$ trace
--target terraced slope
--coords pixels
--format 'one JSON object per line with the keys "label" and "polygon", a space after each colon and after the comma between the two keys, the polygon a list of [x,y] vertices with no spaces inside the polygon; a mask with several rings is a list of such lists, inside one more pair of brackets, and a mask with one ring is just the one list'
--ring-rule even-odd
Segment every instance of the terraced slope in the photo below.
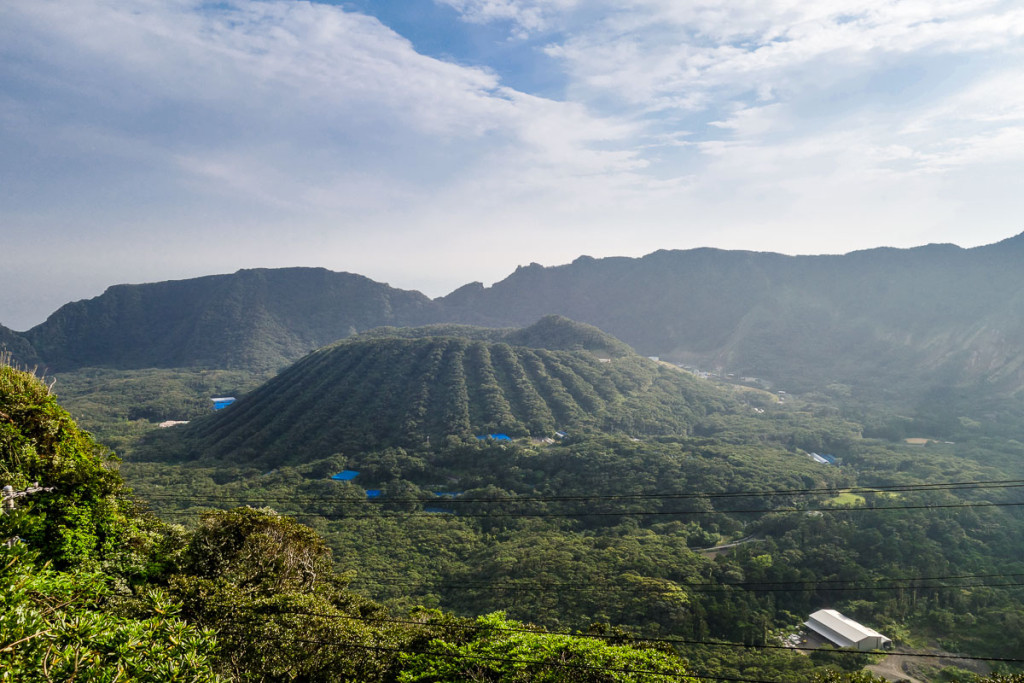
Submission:
{"label": "terraced slope", "polygon": [[[706,412],[720,408],[729,401],[710,387],[681,372],[620,350],[627,347],[586,325],[577,330],[592,335],[570,345],[575,323],[557,319],[543,321],[533,328],[505,333],[509,338],[553,339],[556,345],[577,347],[573,350],[554,350],[463,336],[410,335],[349,339],[311,354],[229,408],[160,439],[141,450],[139,459],[152,459],[154,450],[168,449],[170,439],[176,442],[165,457],[291,463],[389,446],[415,447],[498,433],[514,437],[548,437],[560,430],[575,431],[593,429],[630,434],[686,434]],[[616,358],[589,350],[587,346],[620,349]]]}

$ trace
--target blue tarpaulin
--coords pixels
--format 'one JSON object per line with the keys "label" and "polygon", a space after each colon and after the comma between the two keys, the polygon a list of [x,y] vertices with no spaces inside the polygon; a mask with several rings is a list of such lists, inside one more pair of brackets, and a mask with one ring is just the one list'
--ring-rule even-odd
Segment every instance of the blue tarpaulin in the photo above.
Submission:
{"label": "blue tarpaulin", "polygon": [[369,489],[365,491],[367,499],[378,498],[382,496],[382,490],[376,489]]}
{"label": "blue tarpaulin", "polygon": [[350,481],[354,479],[360,473],[357,471],[349,470],[345,470],[341,472],[332,476],[331,479],[341,481]]}
{"label": "blue tarpaulin", "polygon": [[480,435],[476,437],[479,440],[483,440],[490,439],[498,441],[511,441],[512,439],[508,435],[501,433],[496,434]]}
{"label": "blue tarpaulin", "polygon": [[211,399],[214,404],[214,410],[220,410],[232,404],[236,400],[235,397],[216,397]]}

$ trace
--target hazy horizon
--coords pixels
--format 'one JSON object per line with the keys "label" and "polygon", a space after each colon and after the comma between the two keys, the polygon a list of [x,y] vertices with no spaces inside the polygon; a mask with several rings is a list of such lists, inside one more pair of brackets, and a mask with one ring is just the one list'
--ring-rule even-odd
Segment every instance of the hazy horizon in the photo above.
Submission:
{"label": "hazy horizon", "polygon": [[[93,295],[82,296],[62,302],[55,308],[47,312],[35,322],[20,328],[4,323],[0,320],[0,325],[19,331],[24,331],[44,321],[62,305],[76,301],[91,299],[101,295],[107,288],[117,285],[129,285],[148,284],[167,281],[182,280],[208,276],[227,275],[243,270],[271,268],[325,268],[317,265],[303,266],[277,266],[265,267],[256,265],[245,267],[229,272],[216,272],[204,273],[190,277],[174,277],[157,280],[148,280],[136,282],[126,282],[110,283],[103,286],[102,290]],[[514,270],[504,274],[492,281],[483,282],[478,280],[471,280],[463,281],[439,291],[414,286],[408,287],[377,279],[364,273],[359,273],[352,271],[344,271],[363,276],[399,289],[410,291],[417,291],[433,299],[443,297],[461,287],[476,282],[481,282],[486,287],[490,287],[511,275]],[[576,258],[584,257],[603,258],[642,258],[649,254],[644,254],[636,256],[612,255],[597,257],[587,254],[580,254]],[[568,261],[564,263],[550,263],[540,264],[546,267],[553,267],[563,265],[569,265],[573,261]],[[833,254],[783,254],[791,256],[835,255]],[[885,245],[879,245],[875,247],[870,247],[866,250],[892,248]],[[971,246],[953,245],[964,249],[987,245],[980,244]],[[529,265],[538,261],[519,264],[517,268]],[[914,245],[906,248],[913,248],[928,245]],[[757,250],[763,253],[770,253],[765,250]],[[1009,239],[1017,235],[1013,235],[1003,239]],[[740,249],[736,251],[752,251]],[[698,250],[703,247],[693,247]]]}

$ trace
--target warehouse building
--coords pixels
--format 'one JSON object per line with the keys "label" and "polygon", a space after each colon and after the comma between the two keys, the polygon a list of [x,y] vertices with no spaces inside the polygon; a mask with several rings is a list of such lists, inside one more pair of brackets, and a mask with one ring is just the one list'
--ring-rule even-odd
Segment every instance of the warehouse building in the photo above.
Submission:
{"label": "warehouse building", "polygon": [[838,647],[849,648],[860,650],[876,650],[891,647],[893,641],[874,630],[868,628],[832,609],[822,609],[812,614],[804,624],[807,628]]}

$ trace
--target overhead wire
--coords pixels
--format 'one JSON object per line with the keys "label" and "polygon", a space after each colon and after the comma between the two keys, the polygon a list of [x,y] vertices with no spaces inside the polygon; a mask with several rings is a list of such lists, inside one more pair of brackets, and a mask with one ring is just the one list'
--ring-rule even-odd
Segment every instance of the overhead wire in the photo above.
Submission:
{"label": "overhead wire", "polygon": [[[447,517],[455,519],[484,518],[562,518],[660,516],[699,516],[729,514],[784,514],[820,512],[837,513],[855,513],[897,510],[931,510],[969,508],[1003,508],[1024,506],[1024,502],[1001,502],[981,501],[971,502],[883,506],[857,506],[853,507],[837,506],[737,509],[687,510],[627,510],[607,511],[585,510],[570,512],[539,511],[535,512],[459,512],[440,509],[403,511],[397,510],[387,510],[371,513],[348,513],[341,511],[301,512],[281,512],[295,518],[321,518],[330,520],[355,519],[377,519],[423,517]],[[181,510],[159,511],[164,516],[197,516],[219,509],[206,506],[209,510]],[[514,498],[505,503],[517,503]]]}
{"label": "overhead wire", "polygon": [[648,593],[665,594],[679,588],[685,588],[688,592],[704,594],[725,593],[743,590],[754,593],[842,592],[905,591],[948,591],[972,588],[1024,588],[1024,582],[990,583],[963,583],[951,585],[860,586],[839,586],[816,585],[811,582],[794,582],[802,585],[790,587],[762,587],[755,583],[735,584],[722,584],[704,587],[675,582],[659,577],[642,577],[642,579],[653,579],[670,583],[663,587],[652,586],[646,587],[599,583],[587,586],[553,586],[538,584],[511,582],[505,584],[464,582],[456,584],[433,583],[426,581],[412,582],[360,579],[350,580],[349,585],[362,586],[375,586],[381,588],[400,586],[422,587],[431,591],[459,590],[486,591],[506,593],[577,593],[608,592],[642,594]]}
{"label": "overhead wire", "polygon": [[[637,494],[570,496],[526,496],[514,498],[447,498],[440,500],[401,498],[385,499],[378,502],[448,505],[454,503],[491,503],[510,504],[530,502],[558,502],[616,500],[666,500],[838,494],[887,493],[940,490],[1024,488],[1024,480],[1001,480],[865,487],[833,487],[814,489],[792,489],[739,492],[668,494]],[[841,512],[875,510],[900,510],[1022,506],[1024,502],[983,502],[972,502],[866,507],[820,507],[793,509],[764,509],[657,511],[645,510],[513,513],[458,513],[458,517],[547,517],[736,514],[744,513]],[[916,590],[957,589],[973,587],[1024,587],[1022,582],[941,585],[871,586],[827,586],[828,580],[819,582],[795,581],[770,583],[791,587],[769,587],[751,582],[732,584],[674,584],[698,592],[718,592],[740,587],[762,592],[805,590],[812,586],[826,590]],[[468,584],[461,582],[459,588],[479,589],[536,591],[547,590],[580,590],[570,586],[550,586],[507,584]],[[642,641],[692,645],[803,650],[818,649],[776,645],[753,646],[741,643],[722,643],[673,639],[642,639]],[[1006,578],[1024,575],[1015,573],[929,577],[879,578],[883,582],[953,580],[980,578]],[[900,653],[908,656],[935,657],[1007,663],[1024,663],[1020,659]],[[248,503],[286,500],[294,502],[295,496],[286,498],[268,497],[256,498],[239,496],[206,496],[205,500],[231,500]],[[433,512],[393,512],[382,514],[341,514],[339,518],[380,517],[406,518],[412,515],[437,515]],[[194,497],[155,494],[149,497],[163,500],[197,502]],[[296,517],[332,518],[339,515],[326,512],[292,513]],[[719,678],[710,680],[750,681],[754,683],[775,683],[759,679]],[[421,585],[414,582],[391,582],[377,581],[377,585]],[[679,677],[710,678],[698,673],[689,673]],[[330,502],[338,503],[365,504],[363,500]],[[203,514],[199,512],[166,512],[162,514]],[[605,584],[600,590],[626,588]],[[557,632],[547,632],[559,635],[577,635]],[[389,620],[398,623],[422,623]],[[375,582],[362,580],[364,584]]]}
{"label": "overhead wire", "polygon": [[[669,500],[737,498],[783,496],[854,494],[915,492],[920,491],[1023,488],[1024,479],[948,482],[878,486],[835,486],[806,489],[773,489],[746,491],[629,494],[543,495],[532,495],[501,497],[488,497],[438,496],[431,498],[400,497],[373,499],[343,499],[333,498],[331,502],[345,504],[361,504],[442,502],[447,505],[461,504],[495,503],[504,504],[530,502],[583,502],[609,500]],[[311,500],[326,499],[325,495],[297,496],[293,494],[277,496],[247,496],[242,493],[230,495],[220,494],[198,494],[194,495],[155,493],[148,493],[146,500],[221,500],[251,502],[268,502],[291,501],[307,497]]]}
{"label": "overhead wire", "polygon": [[665,678],[734,681],[742,683],[782,683],[782,682],[763,679],[755,679],[701,675],[694,673],[668,673],[625,667],[606,667],[577,663],[507,657],[500,657],[492,655],[478,655],[376,645],[367,645],[348,642],[344,643],[304,638],[290,638],[288,641],[321,645],[330,645],[347,649],[359,649],[407,654],[419,654],[464,660],[473,660],[520,664],[534,664],[565,669],[576,669],[661,676]]}
{"label": "overhead wire", "polygon": [[[285,614],[374,623],[441,628],[455,628],[477,631],[553,635],[573,638],[635,643],[640,644],[647,643],[671,645],[684,645],[764,650],[792,650],[808,652],[823,652],[840,655],[887,655],[893,652],[885,650],[856,650],[784,645],[742,643],[733,641],[717,641],[697,640],[675,637],[625,636],[621,634],[590,634],[547,630],[542,628],[510,627],[499,627],[476,623],[446,624],[433,624],[412,619],[404,619],[321,613],[302,610],[286,610],[280,611],[258,610],[253,608],[248,611],[264,616]],[[997,663],[1024,664],[1023,658],[973,656],[950,653],[917,653],[899,652],[901,656],[930,659],[953,659]]]}

